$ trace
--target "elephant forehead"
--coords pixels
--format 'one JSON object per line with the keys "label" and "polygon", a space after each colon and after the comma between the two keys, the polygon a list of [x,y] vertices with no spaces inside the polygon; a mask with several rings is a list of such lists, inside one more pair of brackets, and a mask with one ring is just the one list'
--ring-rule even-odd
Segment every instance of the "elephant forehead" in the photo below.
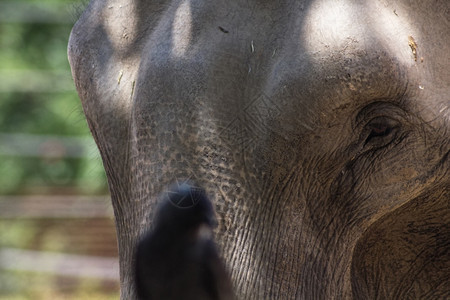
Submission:
{"label": "elephant forehead", "polygon": [[[320,106],[328,106],[331,99],[336,106],[341,106],[340,99],[350,100],[351,93],[366,93],[365,98],[396,98],[408,81],[404,75],[416,62],[411,46],[411,39],[421,39],[407,18],[399,16],[393,9],[377,2],[339,1],[320,0],[311,2],[309,8],[292,5],[292,11],[287,13],[285,5],[279,4],[273,11],[259,7],[253,10],[245,9],[249,5],[226,8],[211,9],[212,4],[199,5],[189,0],[184,0],[169,8],[149,37],[143,55],[137,80],[136,99],[143,106],[156,104],[145,100],[157,90],[166,95],[172,95],[171,91],[189,90],[189,93],[175,92],[180,101],[201,94],[216,107],[226,103],[223,108],[228,116],[230,111],[237,113],[263,94],[275,102],[286,89],[291,97],[294,93],[300,105],[312,106],[309,99],[324,100]],[[359,78],[354,83],[347,77]]]}
{"label": "elephant forehead", "polygon": [[[183,107],[183,114],[176,117],[182,123],[185,112],[199,111],[199,105],[218,122],[218,128],[233,124],[234,119],[257,115],[258,126],[267,126],[268,119],[281,115],[272,113],[280,110],[285,114],[281,131],[295,127],[295,119],[308,120],[320,113],[325,115],[335,107],[347,107],[354,111],[355,99],[368,102],[381,98],[395,99],[406,86],[423,99],[441,98],[439,106],[424,101],[423,113],[427,108],[444,114],[448,109],[448,101],[442,97],[442,89],[448,89],[448,47],[440,36],[448,29],[444,13],[437,14],[432,6],[398,2],[389,4],[389,0],[371,1],[339,0],[289,1],[242,1],[212,2],[185,0],[167,2],[163,5],[148,2],[114,1],[93,1],[92,9],[74,29],[70,52],[75,77],[93,78],[90,83],[85,79],[86,94],[98,94],[95,105],[91,105],[90,96],[84,99],[86,113],[97,122],[94,117],[110,111],[123,117],[128,123],[131,109],[134,116],[144,115],[143,124],[147,123],[146,112],[153,113]],[[158,125],[169,123],[165,114],[159,113],[160,121]],[[415,74],[432,79],[418,81]],[[432,120],[437,113],[432,112],[426,119]],[[306,128],[315,128],[305,121]],[[431,16],[437,19],[430,23]],[[423,54],[425,62],[420,62]]]}
{"label": "elephant forehead", "polygon": [[304,48],[311,53],[341,51],[345,51],[356,43],[358,48],[375,50],[383,48],[403,64],[409,66],[413,64],[411,47],[414,39],[420,39],[419,33],[413,25],[404,10],[397,11],[394,6],[388,6],[384,1],[354,1],[346,0],[342,1],[320,0],[312,3],[305,17],[304,24],[301,31],[301,39]]}
{"label": "elephant forehead", "polygon": [[[188,57],[197,52],[186,51],[190,48],[200,51],[217,45],[223,47],[223,42],[246,43],[245,47],[237,47],[242,51],[264,50],[275,56],[277,49],[285,47],[296,47],[298,51],[297,56],[301,56],[303,52],[310,54],[346,51],[352,43],[358,43],[357,48],[377,50],[383,48],[406,65],[413,65],[411,59],[414,55],[414,43],[421,40],[420,32],[416,29],[408,11],[399,4],[397,9],[384,1],[324,0],[291,2],[279,1],[269,9],[263,5],[252,6],[236,1],[228,7],[222,7],[218,4],[199,3],[189,0],[183,0],[169,8],[156,31],[164,31],[165,41],[170,44],[172,57]],[[151,39],[151,44],[155,44],[155,39]],[[156,35],[156,40],[163,36]],[[225,35],[219,33],[218,28]],[[194,38],[201,36],[208,38]]]}

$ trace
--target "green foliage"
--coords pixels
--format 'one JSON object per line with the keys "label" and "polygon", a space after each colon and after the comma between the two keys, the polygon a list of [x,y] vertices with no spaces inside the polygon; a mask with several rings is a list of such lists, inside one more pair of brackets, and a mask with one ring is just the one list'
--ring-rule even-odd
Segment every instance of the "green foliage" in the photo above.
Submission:
{"label": "green foliage", "polygon": [[[67,57],[67,45],[70,31],[87,0],[0,0],[0,195],[3,205],[9,205],[6,195],[38,194],[75,195],[107,194],[106,178],[99,154],[89,132],[72,79]],[[86,231],[98,227],[96,219],[40,217],[17,218],[4,214],[0,221],[0,254],[3,249],[20,249],[97,256],[115,256],[113,252],[100,252],[98,245],[86,238]],[[118,282],[114,280],[63,276],[37,271],[26,271],[14,268],[3,268],[0,256],[0,299],[118,299]],[[103,237],[94,239],[104,242],[112,240],[115,246],[113,220],[107,219],[101,225],[109,230],[102,231]]]}
{"label": "green foliage", "polygon": [[[9,137],[21,135],[23,141],[21,145],[17,146],[17,150],[2,151],[11,141],[0,138],[0,194],[13,194],[28,193],[34,188],[44,188],[49,192],[54,188],[64,187],[84,193],[103,193],[107,191],[106,180],[98,153],[92,142],[88,144],[80,142],[80,155],[47,156],[40,143],[32,144],[26,141],[31,137],[43,137],[43,141],[53,136],[67,138],[74,137],[74,142],[81,141],[80,137],[90,137],[78,97],[75,91],[67,58],[67,43],[74,19],[73,14],[74,7],[80,7],[86,1],[54,0],[50,1],[22,0],[20,1],[6,1],[0,4],[0,42],[0,133]],[[24,143],[35,149],[34,155],[32,149],[24,149]],[[65,147],[56,142],[56,146]]]}
{"label": "green foliage", "polygon": [[[1,0],[0,5],[0,196],[11,194],[79,194],[90,195],[107,193],[106,179],[99,154],[89,132],[71,76],[66,49],[71,28],[86,1],[64,0]],[[61,276],[45,273],[2,268],[0,259],[0,299],[118,299],[118,281]],[[68,234],[68,228],[88,228],[89,220],[56,218],[17,218],[5,217],[0,219],[0,254],[2,249],[32,249],[39,251],[74,253],[81,255],[103,255],[89,250],[88,246],[95,247],[90,241],[76,242],[77,236],[85,237],[83,232],[78,235]],[[109,219],[108,230],[106,241],[114,236],[113,222]]]}

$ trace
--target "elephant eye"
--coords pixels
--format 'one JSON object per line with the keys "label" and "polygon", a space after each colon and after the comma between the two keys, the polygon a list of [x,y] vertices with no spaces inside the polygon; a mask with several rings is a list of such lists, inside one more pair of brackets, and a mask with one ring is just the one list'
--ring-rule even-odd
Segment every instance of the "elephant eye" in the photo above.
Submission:
{"label": "elephant eye", "polygon": [[366,136],[364,144],[366,146],[370,146],[381,147],[386,145],[392,141],[395,137],[395,133],[399,126],[397,122],[391,119],[382,117],[379,117],[372,120],[366,125],[366,129],[364,131]]}

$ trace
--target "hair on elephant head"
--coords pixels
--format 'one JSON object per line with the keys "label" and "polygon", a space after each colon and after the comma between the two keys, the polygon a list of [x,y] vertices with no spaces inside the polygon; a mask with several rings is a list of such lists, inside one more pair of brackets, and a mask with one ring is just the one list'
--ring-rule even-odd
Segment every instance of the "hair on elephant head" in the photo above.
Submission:
{"label": "hair on elephant head", "polygon": [[138,295],[140,299],[234,299],[228,275],[218,253],[213,237],[212,230],[216,223],[212,204],[202,189],[184,183],[173,188],[165,194],[157,209],[154,228],[141,240],[137,248],[135,267],[135,276]]}

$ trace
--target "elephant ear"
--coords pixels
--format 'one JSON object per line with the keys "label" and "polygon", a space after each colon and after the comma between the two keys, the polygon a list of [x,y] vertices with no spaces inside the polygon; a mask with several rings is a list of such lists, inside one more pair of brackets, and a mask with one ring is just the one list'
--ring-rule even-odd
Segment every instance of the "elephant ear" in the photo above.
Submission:
{"label": "elephant ear", "polygon": [[213,237],[212,229],[215,224],[214,211],[210,201],[202,190],[187,184],[184,184],[173,189],[167,193],[159,205],[155,218],[154,229],[145,236],[138,245],[136,254],[135,267],[135,275],[137,292],[140,299],[234,299],[230,281],[224,265],[219,256]]}

